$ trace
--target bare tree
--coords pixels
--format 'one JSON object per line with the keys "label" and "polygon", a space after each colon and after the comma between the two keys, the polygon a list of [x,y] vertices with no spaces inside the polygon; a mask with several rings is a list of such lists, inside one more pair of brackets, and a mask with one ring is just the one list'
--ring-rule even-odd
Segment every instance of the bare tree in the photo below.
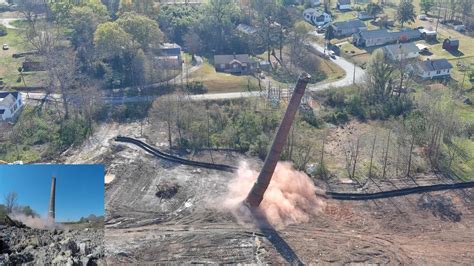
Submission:
{"label": "bare tree", "polygon": [[4,199],[5,205],[7,212],[7,213],[11,213],[16,205],[17,205],[17,202],[18,196],[16,192],[9,192],[5,197]]}
{"label": "bare tree", "polygon": [[49,87],[53,88],[58,89],[61,93],[62,102],[65,114],[64,115],[64,119],[68,119],[70,114],[69,104],[71,99],[70,98],[71,90],[75,87],[78,75],[78,67],[76,63],[76,56],[73,50],[65,49],[51,52],[47,58],[47,66],[49,82]]}
{"label": "bare tree", "polygon": [[369,172],[368,177],[371,178],[372,178],[372,169],[373,159],[375,148],[375,147],[377,136],[376,132],[374,135],[371,151],[370,163],[369,168]]}
{"label": "bare tree", "polygon": [[384,153],[383,165],[383,169],[382,178],[385,179],[386,175],[386,171],[388,156],[389,149],[390,145],[390,141],[391,131],[389,131],[388,134],[387,138],[387,142]]}
{"label": "bare tree", "polygon": [[348,174],[349,178],[355,179],[355,173],[358,160],[360,151],[360,137],[358,136],[355,145],[353,141],[354,140],[349,140],[349,141],[345,150],[346,166],[346,170]]}

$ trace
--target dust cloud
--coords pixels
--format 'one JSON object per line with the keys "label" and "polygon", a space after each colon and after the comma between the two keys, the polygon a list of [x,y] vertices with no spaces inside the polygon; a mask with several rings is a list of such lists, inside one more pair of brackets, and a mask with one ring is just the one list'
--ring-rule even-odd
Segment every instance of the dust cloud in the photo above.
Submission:
{"label": "dust cloud", "polygon": [[31,228],[42,229],[51,229],[58,228],[58,226],[55,222],[54,219],[47,217],[46,218],[36,217],[27,216],[23,214],[19,213],[14,213],[10,216],[13,220],[17,220],[23,223],[27,226]]}
{"label": "dust cloud", "polygon": [[[281,228],[291,224],[303,223],[308,221],[322,211],[325,203],[316,193],[320,194],[324,193],[315,186],[309,177],[305,173],[294,170],[290,162],[279,162],[272,177],[272,179],[260,205],[261,212],[265,215],[269,223],[276,227]],[[228,185],[228,192],[222,199],[221,208],[232,212],[240,222],[247,222],[252,220],[250,214],[242,204],[258,177],[259,172],[251,169],[247,163],[243,161],[240,165],[235,177]]]}

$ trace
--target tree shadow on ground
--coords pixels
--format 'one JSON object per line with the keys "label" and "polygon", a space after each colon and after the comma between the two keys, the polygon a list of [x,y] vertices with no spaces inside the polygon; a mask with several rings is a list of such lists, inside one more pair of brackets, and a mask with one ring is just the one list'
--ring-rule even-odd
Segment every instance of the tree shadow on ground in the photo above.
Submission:
{"label": "tree shadow on ground", "polygon": [[289,245],[278,233],[274,227],[270,224],[268,220],[262,212],[258,208],[254,208],[250,210],[256,222],[258,227],[265,236],[271,243],[277,251],[289,264],[294,265],[304,265],[304,263],[300,260],[298,256],[295,252]]}

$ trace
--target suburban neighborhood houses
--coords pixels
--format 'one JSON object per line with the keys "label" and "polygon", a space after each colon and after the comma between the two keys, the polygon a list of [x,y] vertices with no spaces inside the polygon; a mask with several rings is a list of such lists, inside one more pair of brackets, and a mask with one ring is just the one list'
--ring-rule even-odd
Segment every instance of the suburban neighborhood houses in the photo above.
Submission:
{"label": "suburban neighborhood houses", "polygon": [[404,43],[388,45],[383,47],[383,49],[385,53],[391,60],[398,61],[407,59],[411,59],[418,58],[420,50],[413,41],[408,43]]}
{"label": "suburban neighborhood houses", "polygon": [[335,37],[339,38],[344,37],[351,36],[356,33],[367,30],[367,27],[363,21],[359,19],[352,19],[354,20],[350,20],[341,22],[337,22],[331,23],[330,27],[332,28],[333,33]]}
{"label": "suburban neighborhood houses", "polygon": [[248,54],[236,54],[232,55],[214,55],[214,64],[216,71],[229,73],[236,74],[243,74],[245,75],[254,73],[257,69],[257,62],[251,59]]}
{"label": "suburban neighborhood houses", "polygon": [[[0,182],[11,164],[33,165],[100,165],[100,187],[104,197],[104,217],[81,217],[78,223],[63,217],[66,178],[52,171],[42,190],[38,206],[23,206],[30,187],[40,183],[24,183],[19,199],[8,182],[0,184],[0,222],[0,265],[388,265],[474,265],[474,29],[473,0],[41,0],[0,0]],[[59,243],[43,243],[44,237],[54,239],[59,233],[72,236]],[[98,236],[104,236],[103,248],[90,248]],[[92,189],[87,185],[73,188],[86,196]],[[97,234],[84,226],[101,222]],[[24,239],[17,232],[35,234]],[[77,228],[85,238],[74,235]]]}
{"label": "suburban neighborhood houses", "polygon": [[450,75],[450,70],[454,67],[445,59],[436,59],[432,60],[418,61],[415,65],[417,69],[416,70],[417,73],[421,78],[426,79],[430,79],[444,77],[449,77]]}
{"label": "suburban neighborhood houses", "polygon": [[0,122],[3,121],[13,121],[19,114],[20,113],[23,106],[23,103],[21,95],[19,92],[10,92],[0,91]]}
{"label": "suburban neighborhood houses", "polygon": [[421,38],[421,34],[418,30],[408,29],[403,29],[399,31],[389,31],[386,29],[380,29],[378,30],[362,30],[358,32],[353,34],[353,43],[358,46],[364,47],[368,47],[379,46],[393,43],[398,42],[404,42],[417,40]]}

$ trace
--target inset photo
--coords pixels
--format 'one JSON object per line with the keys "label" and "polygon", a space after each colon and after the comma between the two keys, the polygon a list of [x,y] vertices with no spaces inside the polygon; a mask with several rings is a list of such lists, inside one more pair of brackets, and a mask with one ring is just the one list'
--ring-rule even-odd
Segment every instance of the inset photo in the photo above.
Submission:
{"label": "inset photo", "polygon": [[20,264],[43,265],[51,264],[56,265],[92,265],[103,264],[104,248],[104,165],[0,165],[0,265],[15,265]]}

